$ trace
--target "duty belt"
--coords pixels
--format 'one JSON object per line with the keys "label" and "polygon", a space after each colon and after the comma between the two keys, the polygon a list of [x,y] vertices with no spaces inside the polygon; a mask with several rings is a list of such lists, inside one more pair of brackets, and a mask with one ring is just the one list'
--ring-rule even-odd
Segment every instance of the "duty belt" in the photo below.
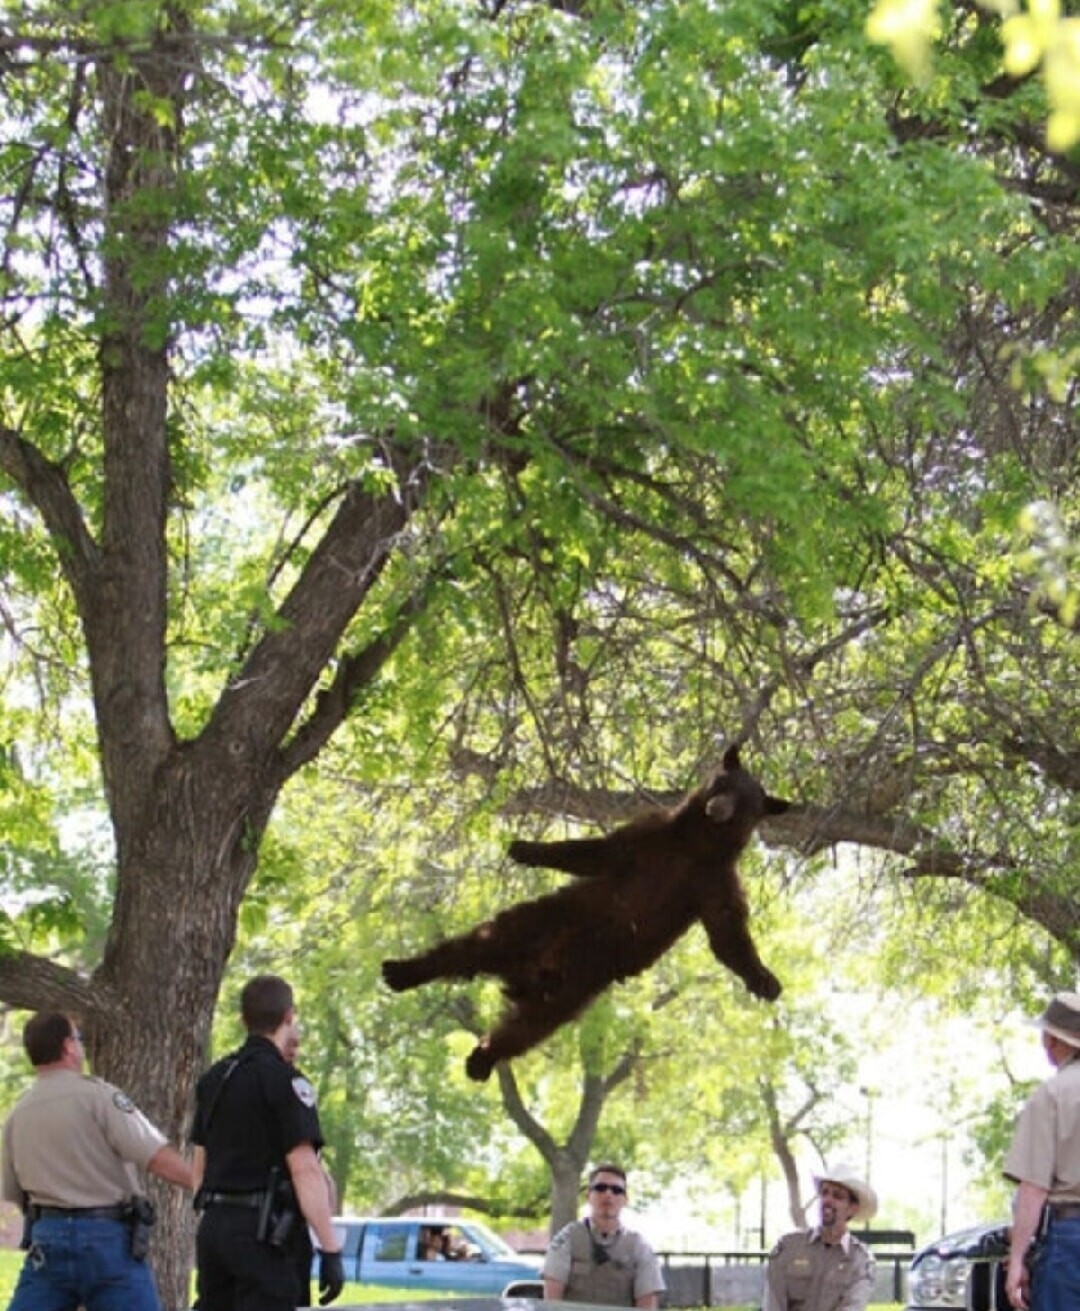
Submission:
{"label": "duty belt", "polygon": [[251,1209],[259,1209],[267,1199],[268,1193],[264,1190],[245,1192],[233,1192],[210,1190],[202,1193],[199,1198],[200,1207],[213,1207],[218,1206]]}
{"label": "duty belt", "polygon": [[1080,1203],[1052,1203],[1049,1208],[1051,1217],[1056,1220],[1062,1220],[1080,1218]]}
{"label": "duty belt", "polygon": [[31,1208],[31,1215],[34,1220],[44,1218],[105,1219],[120,1220],[126,1217],[127,1207],[122,1205],[85,1208],[64,1208],[33,1204]]}

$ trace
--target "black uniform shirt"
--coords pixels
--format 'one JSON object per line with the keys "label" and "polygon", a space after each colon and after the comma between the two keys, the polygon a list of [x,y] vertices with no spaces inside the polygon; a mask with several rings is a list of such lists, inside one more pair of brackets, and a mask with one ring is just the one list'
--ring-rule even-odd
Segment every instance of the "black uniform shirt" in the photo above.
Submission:
{"label": "black uniform shirt", "polygon": [[274,1043],[267,1037],[252,1035],[239,1051],[214,1064],[198,1081],[192,1141],[205,1149],[206,1159],[203,1186],[210,1191],[241,1192],[265,1189],[271,1167],[284,1168],[286,1154],[305,1141],[318,1151],[323,1142],[312,1085],[286,1062]]}

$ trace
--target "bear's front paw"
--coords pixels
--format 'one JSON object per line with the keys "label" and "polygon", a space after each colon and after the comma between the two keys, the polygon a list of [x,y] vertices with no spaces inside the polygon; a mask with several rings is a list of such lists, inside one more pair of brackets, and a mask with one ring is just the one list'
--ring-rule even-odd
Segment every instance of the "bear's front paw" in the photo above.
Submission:
{"label": "bear's front paw", "polygon": [[768,1001],[775,1001],[780,995],[782,991],[782,984],[769,970],[763,970],[760,976],[755,977],[753,981],[749,983],[750,991],[756,996]]}
{"label": "bear's front paw", "polygon": [[513,840],[508,847],[508,856],[516,862],[524,864],[531,864],[535,862],[537,851],[537,844],[522,840]]}
{"label": "bear's front paw", "polygon": [[412,962],[408,960],[384,960],[381,966],[382,976],[389,987],[395,991],[404,991],[415,985]]}

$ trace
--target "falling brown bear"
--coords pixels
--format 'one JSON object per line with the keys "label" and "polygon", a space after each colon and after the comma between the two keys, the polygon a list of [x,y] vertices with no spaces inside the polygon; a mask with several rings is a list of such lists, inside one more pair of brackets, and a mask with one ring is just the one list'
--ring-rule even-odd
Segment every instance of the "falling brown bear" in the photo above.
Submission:
{"label": "falling brown bear", "polygon": [[761,818],[788,810],[790,803],[768,795],[756,779],[740,766],[738,744],[729,747],[711,780],[674,807],[653,810],[601,837],[551,842],[514,841],[509,848],[511,858],[523,864],[561,870],[581,879],[539,898],[511,906],[469,932],[443,941],[416,957],[383,961],[382,973],[390,988],[401,992],[440,978],[468,979],[481,974],[502,978],[508,1006],[496,1028],[478,1043],[465,1062],[469,1077],[485,1081],[496,1063],[529,1050],[575,1016],[612,983],[643,972],[700,919],[715,957],[742,979],[752,994],[774,1001],[782,985],[760,960],[749,930],[749,911],[736,863]]}

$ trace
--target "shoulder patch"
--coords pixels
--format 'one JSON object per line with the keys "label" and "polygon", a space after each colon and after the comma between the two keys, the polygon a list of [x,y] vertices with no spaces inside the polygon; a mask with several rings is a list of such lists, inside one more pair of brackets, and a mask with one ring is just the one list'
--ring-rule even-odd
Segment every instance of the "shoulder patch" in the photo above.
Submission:
{"label": "shoulder patch", "polygon": [[549,1246],[550,1250],[557,1250],[567,1245],[570,1240],[570,1227],[564,1227],[551,1240]]}
{"label": "shoulder patch", "polygon": [[121,1111],[127,1113],[133,1113],[135,1110],[135,1106],[132,1100],[123,1092],[118,1090],[113,1092],[113,1104]]}
{"label": "shoulder patch", "polygon": [[292,1084],[295,1095],[305,1107],[314,1107],[317,1101],[315,1090],[308,1080],[302,1076],[293,1077]]}

